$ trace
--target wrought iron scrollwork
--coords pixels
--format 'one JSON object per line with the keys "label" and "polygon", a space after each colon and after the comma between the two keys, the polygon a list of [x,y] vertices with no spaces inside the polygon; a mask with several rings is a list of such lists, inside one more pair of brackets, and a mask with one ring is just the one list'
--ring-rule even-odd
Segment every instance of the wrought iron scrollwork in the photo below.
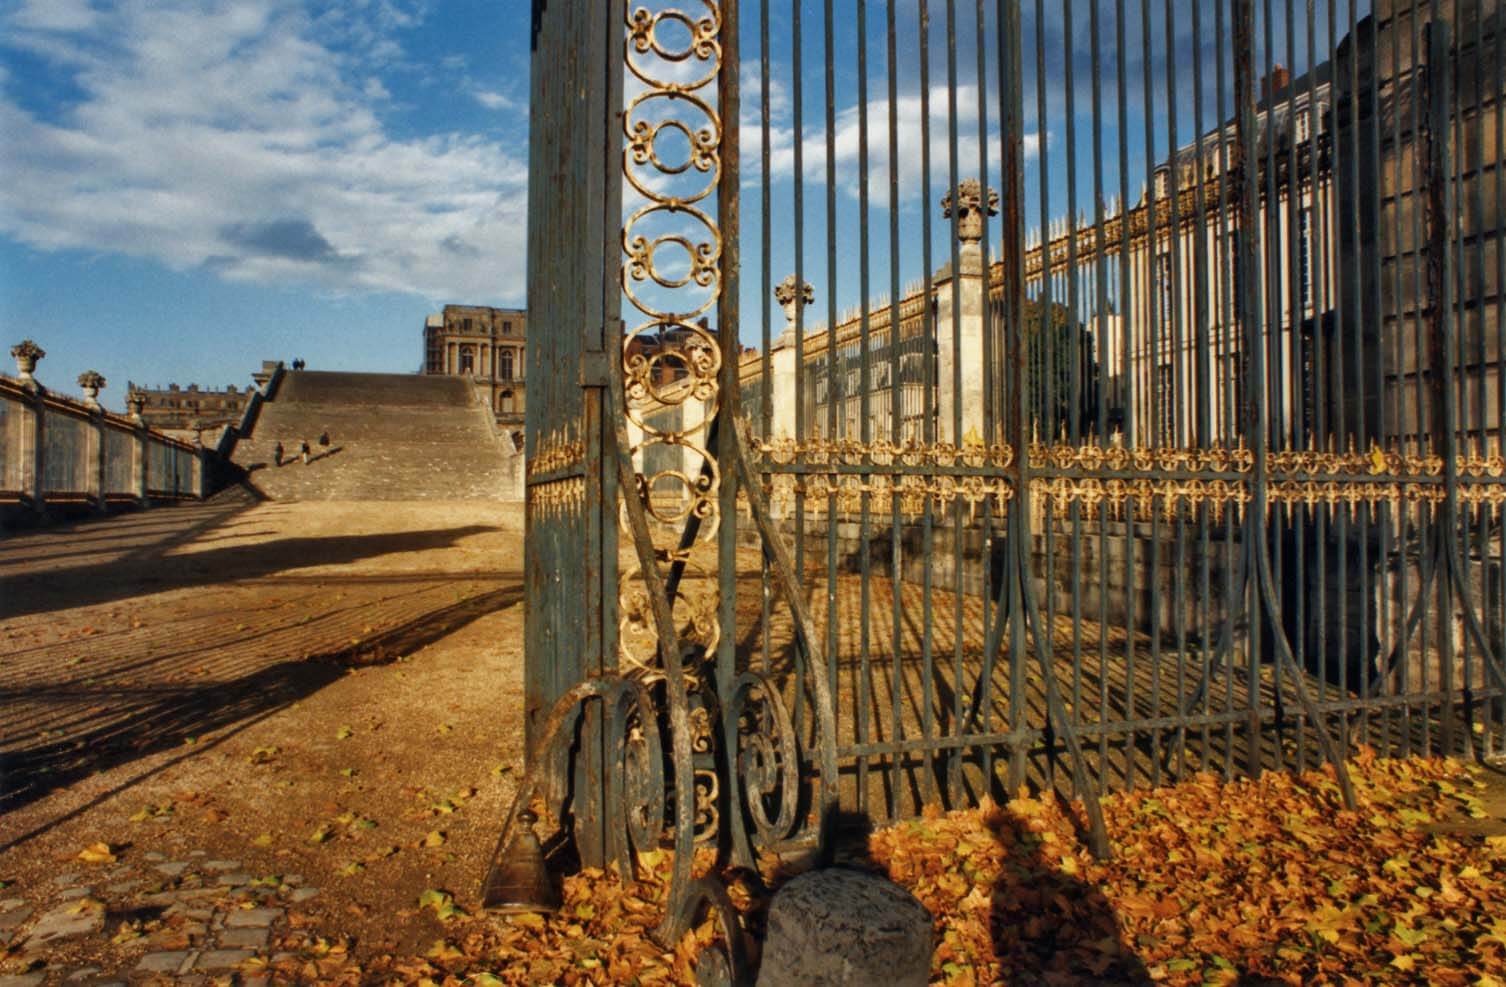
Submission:
{"label": "wrought iron scrollwork", "polygon": [[800,745],[780,690],[764,676],[746,671],[737,678],[729,705],[730,714],[739,725],[737,761],[740,792],[760,846],[770,846],[789,836],[799,822],[797,813],[800,777]]}
{"label": "wrought iron scrollwork", "polygon": [[[721,290],[721,232],[706,205],[720,183],[722,122],[712,102],[721,67],[721,14],[718,4],[704,0],[696,11],[642,6],[628,10],[624,62],[639,90],[630,97],[624,119],[623,176],[642,201],[623,222],[621,288],[638,317],[623,339],[624,414],[638,433],[627,451],[641,468],[632,489],[623,492],[645,505],[658,560],[690,570],[672,604],[680,637],[704,655],[715,650],[718,632],[716,587],[693,559],[695,546],[713,543],[718,529],[721,471],[704,438],[718,409],[722,360],[716,337],[701,319],[715,305]],[[652,625],[640,566],[623,573],[619,590],[620,650],[625,663],[656,677],[657,630]],[[662,144],[677,136],[687,145],[685,157],[673,160]],[[696,534],[689,544],[681,544],[682,528],[693,520]]]}
{"label": "wrought iron scrollwork", "polygon": [[[723,631],[720,588],[696,557],[718,541],[725,477],[747,476],[746,454],[719,463],[734,425],[723,420],[723,342],[708,321],[723,295],[722,236],[712,198],[724,189],[718,83],[735,65],[723,65],[723,11],[713,0],[700,0],[693,13],[656,4],[627,11],[623,55],[629,89],[623,123],[622,174],[630,196],[622,229],[620,283],[628,317],[619,359],[609,368],[607,420],[613,430],[620,527],[635,556],[618,577],[618,673],[585,681],[565,694],[550,712],[531,772],[519,789],[502,838],[507,847],[536,802],[563,824],[572,780],[572,745],[589,710],[595,709],[609,750],[602,777],[607,857],[631,881],[639,852],[671,842],[674,852],[665,917],[653,935],[667,948],[710,913],[720,925],[720,943],[699,960],[698,975],[707,983],[745,983],[750,971],[741,918],[715,873],[696,878],[691,865],[697,845],[715,843],[727,858],[747,865],[751,850],[772,847],[806,825],[824,828],[836,801],[835,722],[824,662],[785,559],[779,567],[804,637],[818,730],[821,811],[806,814],[801,789],[808,765],[779,685],[753,672],[734,673],[717,665]],[[584,448],[574,435],[559,434],[539,445],[537,471],[547,480],[582,463]],[[963,460],[989,454],[969,447],[956,453]],[[732,448],[743,451],[747,437],[739,433]],[[770,539],[765,509],[761,531]]]}
{"label": "wrought iron scrollwork", "polygon": [[529,825],[536,804],[561,824],[568,814],[571,785],[571,753],[581,721],[593,707],[602,710],[611,755],[603,767],[609,856],[615,860],[624,879],[634,874],[633,853],[654,849],[662,840],[666,815],[662,744],[660,738],[657,707],[646,685],[623,676],[604,676],[580,682],[558,699],[545,722],[535,764],[517,790],[493,862],[504,859],[520,827]]}

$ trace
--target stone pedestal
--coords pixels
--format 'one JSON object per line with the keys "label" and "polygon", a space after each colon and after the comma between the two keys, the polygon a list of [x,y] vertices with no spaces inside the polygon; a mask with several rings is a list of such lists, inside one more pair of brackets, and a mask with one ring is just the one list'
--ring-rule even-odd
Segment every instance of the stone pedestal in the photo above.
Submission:
{"label": "stone pedestal", "polygon": [[[772,380],[769,385],[767,398],[771,403],[771,435],[766,439],[796,438],[796,409],[799,398],[796,388],[796,352],[793,342],[772,349],[770,360]],[[805,427],[810,428],[811,423],[807,422]]]}
{"label": "stone pedestal", "polygon": [[998,196],[996,190],[984,188],[977,179],[965,179],[942,199],[943,216],[955,219],[959,245],[957,270],[950,272],[950,277],[936,285],[937,390],[938,402],[937,438],[960,445],[969,440],[988,442],[995,436],[984,435],[984,393],[987,385],[983,343],[989,320],[983,286],[985,259],[982,243],[987,217],[998,214]]}
{"label": "stone pedestal", "polygon": [[757,983],[761,987],[873,987],[923,987],[928,981],[932,944],[932,916],[908,891],[877,875],[834,867],[800,876],[776,893],[768,915],[767,935]]}
{"label": "stone pedestal", "polygon": [[[971,437],[984,441],[984,406],[985,370],[983,338],[987,322],[981,272],[970,273],[965,262],[962,274],[936,285],[938,439],[958,444]],[[955,428],[960,410],[961,430]]]}

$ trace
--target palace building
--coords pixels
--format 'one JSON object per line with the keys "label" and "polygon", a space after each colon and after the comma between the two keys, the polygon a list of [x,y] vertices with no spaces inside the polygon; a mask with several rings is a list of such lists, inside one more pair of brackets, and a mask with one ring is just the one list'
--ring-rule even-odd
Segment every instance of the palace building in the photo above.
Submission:
{"label": "palace building", "polygon": [[252,392],[252,388],[237,389],[236,385],[227,385],[224,390],[201,389],[196,383],[183,387],[175,383],[163,388],[146,388],[128,381],[127,391],[141,396],[143,403],[142,419],[151,427],[163,430],[183,431],[192,429],[196,422],[208,429],[214,429],[238,421]]}
{"label": "palace building", "polygon": [[422,372],[427,375],[466,376],[485,393],[499,425],[510,431],[523,429],[525,407],[525,355],[527,312],[520,309],[505,309],[482,306],[446,305],[441,312],[427,317],[424,330],[425,355]]}

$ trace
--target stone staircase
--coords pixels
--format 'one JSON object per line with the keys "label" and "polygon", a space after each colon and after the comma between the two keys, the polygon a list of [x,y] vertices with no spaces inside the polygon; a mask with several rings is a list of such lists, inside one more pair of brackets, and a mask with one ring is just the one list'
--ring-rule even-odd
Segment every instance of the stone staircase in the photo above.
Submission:
{"label": "stone staircase", "polygon": [[[521,500],[523,459],[493,434],[489,410],[473,399],[471,387],[463,379],[412,375],[297,371],[286,374],[272,399],[263,405],[250,434],[239,439],[232,457],[254,489],[271,500]],[[310,464],[299,463],[298,450],[302,441],[310,443]],[[275,465],[275,447],[280,441],[284,449],[283,466]],[[319,446],[318,437],[327,431],[329,446]]]}

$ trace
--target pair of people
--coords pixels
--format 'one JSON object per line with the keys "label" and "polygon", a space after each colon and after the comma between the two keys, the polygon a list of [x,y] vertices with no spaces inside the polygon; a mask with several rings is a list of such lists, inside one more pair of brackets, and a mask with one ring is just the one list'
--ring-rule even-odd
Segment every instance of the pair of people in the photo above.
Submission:
{"label": "pair of people", "polygon": [[[311,448],[308,440],[301,440],[299,448],[299,459],[303,465],[307,465],[310,461]],[[285,453],[284,445],[279,441],[274,448],[274,462],[276,466],[283,466]],[[328,432],[324,431],[319,435],[318,442],[321,447],[328,447],[330,443]]]}

